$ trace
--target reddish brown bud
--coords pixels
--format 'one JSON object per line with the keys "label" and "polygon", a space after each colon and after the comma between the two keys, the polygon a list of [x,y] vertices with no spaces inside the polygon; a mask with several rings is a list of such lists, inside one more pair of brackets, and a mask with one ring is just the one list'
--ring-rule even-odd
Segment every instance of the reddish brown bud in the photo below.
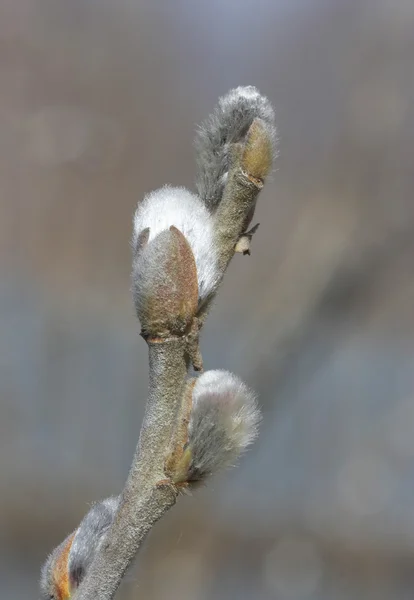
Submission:
{"label": "reddish brown bud", "polygon": [[242,169],[251,180],[259,187],[263,186],[263,181],[269,172],[272,164],[273,156],[273,147],[272,136],[268,130],[264,121],[257,118],[253,122],[248,131],[242,158]]}
{"label": "reddish brown bud", "polygon": [[167,337],[171,335],[182,335],[187,332],[197,311],[198,299],[198,289],[196,265],[193,253],[184,235],[176,227],[171,226],[169,230],[165,230],[158,235],[149,243],[143,246],[138,253],[133,265],[133,295],[138,316],[141,322],[143,334],[152,337]]}

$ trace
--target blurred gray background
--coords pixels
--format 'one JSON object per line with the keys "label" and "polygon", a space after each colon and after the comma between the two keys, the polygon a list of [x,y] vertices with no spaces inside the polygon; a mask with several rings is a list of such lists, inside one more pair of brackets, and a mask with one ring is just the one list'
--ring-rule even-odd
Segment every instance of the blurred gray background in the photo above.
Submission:
{"label": "blurred gray background", "polygon": [[137,439],[147,391],[147,356],[129,293],[131,219],[137,201],[147,192],[167,182],[192,187],[194,178],[193,136],[195,125],[212,109],[218,97],[236,85],[256,85],[276,106],[281,152],[274,175],[261,196],[255,219],[261,223],[250,258],[235,257],[201,340],[206,367],[232,369],[258,391],[264,415],[261,437],[240,466],[180,503],[156,526],[119,596],[123,599],[402,600],[413,597],[414,573],[414,66],[414,3],[410,0],[209,0],[1,0],[0,17],[0,599],[37,599],[39,568],[47,553],[75,528],[93,500],[121,491]]}

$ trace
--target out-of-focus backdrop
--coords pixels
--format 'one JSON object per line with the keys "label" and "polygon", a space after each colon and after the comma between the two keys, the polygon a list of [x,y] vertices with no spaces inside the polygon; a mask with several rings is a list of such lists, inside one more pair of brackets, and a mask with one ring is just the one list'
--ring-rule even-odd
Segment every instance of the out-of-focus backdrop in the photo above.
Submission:
{"label": "out-of-focus backdrop", "polygon": [[39,568],[46,555],[81,520],[91,501],[121,491],[137,439],[147,390],[147,356],[129,293],[131,219],[137,200],[163,183],[192,186],[194,177],[193,136],[195,125],[209,113],[219,96],[236,85],[254,84],[275,103],[281,150],[274,175],[261,196],[255,219],[261,223],[250,258],[235,257],[201,340],[206,367],[232,369],[259,392],[265,418],[258,442],[237,468],[181,502],[158,524],[118,597],[125,599],[400,600],[412,598],[414,582],[414,5],[412,0],[80,0],[1,0],[0,11],[0,599],[37,599]]}

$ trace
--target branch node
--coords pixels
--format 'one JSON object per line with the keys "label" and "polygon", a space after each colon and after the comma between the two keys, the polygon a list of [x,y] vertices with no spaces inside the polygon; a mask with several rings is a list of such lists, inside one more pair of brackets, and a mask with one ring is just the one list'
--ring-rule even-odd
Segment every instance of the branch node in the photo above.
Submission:
{"label": "branch node", "polygon": [[242,234],[236,244],[235,249],[235,253],[241,253],[244,255],[251,255],[250,245],[252,238],[254,234],[257,230],[260,224],[258,223],[248,231]]}

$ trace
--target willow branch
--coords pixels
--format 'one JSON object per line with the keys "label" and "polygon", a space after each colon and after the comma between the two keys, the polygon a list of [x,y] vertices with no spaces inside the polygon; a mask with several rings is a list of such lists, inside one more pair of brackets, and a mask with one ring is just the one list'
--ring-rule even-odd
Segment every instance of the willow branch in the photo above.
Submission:
{"label": "willow branch", "polygon": [[76,600],[112,600],[124,575],[151,528],[176,501],[177,491],[174,485],[166,479],[164,471],[166,448],[166,440],[170,440],[179,404],[184,391],[187,368],[185,357],[185,338],[178,338],[156,342],[149,341],[149,356],[150,384],[148,401],[139,441],[126,484],[123,491],[119,508],[105,544],[97,555],[76,596]]}
{"label": "willow branch", "polygon": [[107,499],[93,506],[76,531],[54,550],[43,567],[41,581],[43,598],[62,600],[113,600],[124,575],[152,527],[175,503],[179,490],[193,486],[234,462],[256,437],[260,416],[254,393],[237,377],[225,371],[209,371],[192,380],[188,379],[189,366],[202,371],[202,359],[198,344],[199,332],[228,265],[235,252],[246,251],[253,230],[246,231],[254,213],[257,196],[271,167],[274,151],[273,111],[269,103],[254,87],[234,89],[219,101],[219,106],[201,128],[197,145],[199,158],[198,197],[184,189],[167,186],[150,194],[139,204],[134,218],[132,290],[142,335],[149,346],[149,396],[137,447],[123,492],[119,497]]}

